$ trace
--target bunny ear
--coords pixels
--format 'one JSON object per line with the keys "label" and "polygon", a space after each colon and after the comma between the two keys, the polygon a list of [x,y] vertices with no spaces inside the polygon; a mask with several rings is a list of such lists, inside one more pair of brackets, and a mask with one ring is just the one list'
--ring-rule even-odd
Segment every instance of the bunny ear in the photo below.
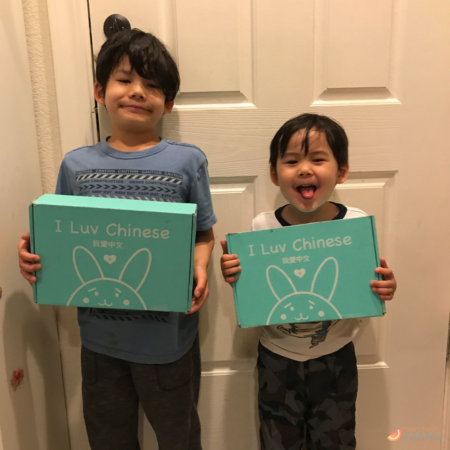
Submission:
{"label": "bunny ear", "polygon": [[[123,268],[118,281],[122,281],[127,284],[131,287],[137,292],[141,287],[145,280],[149,272],[151,264],[151,253],[149,249],[145,248],[141,248],[141,249],[135,252],[129,259]],[[131,268],[127,267],[131,264]],[[137,255],[142,254],[139,256]]]}
{"label": "bunny ear", "polygon": [[84,247],[80,246],[76,246],[73,251],[73,261],[75,270],[80,280],[84,284],[91,280],[100,278],[104,278],[102,270],[98,262],[92,253]]}
{"label": "bunny ear", "polygon": [[337,284],[338,280],[339,268],[337,260],[333,257],[329,257],[323,261],[317,270],[311,285],[311,292],[317,294],[330,301],[334,294]]}
{"label": "bunny ear", "polygon": [[273,265],[268,267],[266,271],[266,275],[267,281],[272,292],[279,302],[285,297],[290,294],[297,292],[295,287],[288,275],[284,271],[278,267]]}

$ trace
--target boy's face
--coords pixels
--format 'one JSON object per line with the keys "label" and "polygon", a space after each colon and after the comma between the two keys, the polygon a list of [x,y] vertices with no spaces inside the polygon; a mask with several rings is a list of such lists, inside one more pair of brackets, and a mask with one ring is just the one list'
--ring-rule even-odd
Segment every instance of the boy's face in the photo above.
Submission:
{"label": "boy's face", "polygon": [[283,158],[278,157],[276,170],[271,166],[271,179],[274,184],[280,187],[281,193],[292,206],[303,213],[314,212],[327,203],[334,190],[336,184],[342,183],[348,178],[349,166],[339,167],[324,133],[311,130],[309,134],[309,150],[306,156],[302,146],[304,135],[304,129],[292,135]]}
{"label": "boy's face", "polygon": [[173,107],[173,101],[165,103],[165,97],[162,91],[155,82],[141,78],[131,66],[128,57],[124,57],[117,67],[111,74],[105,91],[97,81],[94,86],[94,92],[97,102],[105,106],[110,116],[113,131],[122,131],[135,133],[144,132],[153,132],[162,115],[171,111]]}

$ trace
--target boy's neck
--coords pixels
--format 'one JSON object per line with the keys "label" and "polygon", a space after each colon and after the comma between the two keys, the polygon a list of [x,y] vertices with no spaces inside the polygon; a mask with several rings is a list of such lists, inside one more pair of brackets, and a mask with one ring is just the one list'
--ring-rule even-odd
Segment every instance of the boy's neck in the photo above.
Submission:
{"label": "boy's neck", "polygon": [[124,152],[132,152],[144,150],[154,146],[161,142],[160,138],[153,130],[145,133],[134,133],[115,131],[113,130],[112,134],[107,141],[108,145],[116,150]]}
{"label": "boy's neck", "polygon": [[333,220],[339,212],[339,208],[334,204],[330,202],[326,202],[326,203],[316,210],[311,212],[305,213],[300,211],[290,204],[289,204],[282,210],[281,215],[285,221],[292,225],[297,225],[318,222]]}

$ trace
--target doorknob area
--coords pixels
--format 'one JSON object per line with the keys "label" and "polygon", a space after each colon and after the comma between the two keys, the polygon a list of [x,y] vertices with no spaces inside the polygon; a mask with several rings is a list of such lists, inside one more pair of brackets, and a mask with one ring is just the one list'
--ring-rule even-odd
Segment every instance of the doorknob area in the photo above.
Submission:
{"label": "doorknob area", "polygon": [[105,20],[104,24],[104,28],[103,28],[105,36],[108,38],[114,34],[125,29],[130,30],[131,28],[130,23],[127,18],[119,14],[112,14]]}

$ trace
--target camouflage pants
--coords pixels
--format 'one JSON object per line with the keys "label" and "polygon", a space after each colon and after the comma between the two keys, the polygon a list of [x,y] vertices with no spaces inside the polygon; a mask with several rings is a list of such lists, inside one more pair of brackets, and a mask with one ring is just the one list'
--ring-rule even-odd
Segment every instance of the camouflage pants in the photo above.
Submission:
{"label": "camouflage pants", "polygon": [[356,359],[353,343],[349,343],[337,352],[303,362],[295,361],[274,353],[260,344],[258,361],[260,436],[262,450],[301,450],[305,443],[308,450],[350,450],[356,448],[355,431],[355,406],[358,383]]}

